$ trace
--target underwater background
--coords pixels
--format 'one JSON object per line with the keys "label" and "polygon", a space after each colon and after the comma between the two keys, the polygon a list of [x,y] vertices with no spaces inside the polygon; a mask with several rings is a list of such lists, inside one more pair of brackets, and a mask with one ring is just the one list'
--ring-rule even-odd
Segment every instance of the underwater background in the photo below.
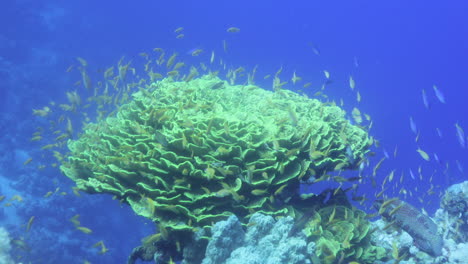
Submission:
{"label": "underwater background", "polygon": [[[372,213],[371,205],[385,177],[395,169],[395,179],[384,192],[387,197],[398,197],[432,216],[439,207],[441,196],[450,185],[467,181],[468,152],[466,144],[468,87],[468,20],[466,16],[468,5],[465,1],[258,1],[37,1],[4,1],[0,11],[0,170],[0,224],[10,235],[14,263],[125,263],[133,248],[139,245],[142,238],[156,231],[154,224],[148,219],[136,215],[128,205],[120,203],[107,194],[72,194],[74,182],[63,175],[57,167],[49,166],[57,160],[44,158],[41,148],[46,143],[31,140],[38,127],[48,127],[48,120],[33,115],[33,109],[40,109],[54,101],[58,104],[67,101],[67,92],[87,93],[82,86],[73,85],[82,78],[80,71],[67,71],[71,65],[79,65],[77,57],[86,59],[91,79],[123,58],[137,65],[141,53],[160,48],[168,50],[167,57],[175,51],[186,64],[209,63],[212,50],[232,69],[241,66],[250,70],[258,65],[255,85],[270,90],[272,80],[262,78],[283,68],[281,75],[289,82],[284,88],[314,96],[325,81],[330,80],[323,91],[328,97],[319,100],[343,101],[348,120],[352,120],[351,111],[355,106],[372,117],[372,128],[368,131],[381,145],[370,149],[375,153],[362,173],[365,178],[382,158],[386,157],[375,178],[376,188],[369,181],[360,185],[356,195],[368,197],[365,203],[352,202],[359,208]],[[322,183],[318,186],[304,186],[303,192],[339,187],[336,183]],[[69,220],[77,215],[82,225],[90,229],[92,233],[81,231]],[[297,75],[303,79],[294,86],[289,78]],[[109,251],[101,253],[98,241],[103,241]],[[355,82],[355,89],[350,89],[350,75]],[[81,121],[76,121],[74,128],[79,133]],[[358,176],[358,171],[348,171],[347,176]],[[430,156],[426,159],[418,150],[422,150]],[[233,26],[240,32],[227,32]],[[192,56],[196,50],[202,50],[199,56]],[[311,81],[311,87],[302,86]],[[324,70],[331,76],[325,78]],[[174,32],[182,26],[182,32]]]}

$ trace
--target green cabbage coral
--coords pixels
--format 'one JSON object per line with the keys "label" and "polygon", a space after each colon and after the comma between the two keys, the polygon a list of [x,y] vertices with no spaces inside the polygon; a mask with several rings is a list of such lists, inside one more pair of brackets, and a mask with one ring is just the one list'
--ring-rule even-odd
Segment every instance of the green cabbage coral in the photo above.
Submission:
{"label": "green cabbage coral", "polygon": [[372,263],[385,257],[385,249],[380,247],[375,246],[370,243],[370,224],[366,218],[366,213],[355,208],[350,208],[340,205],[335,205],[322,208],[315,213],[305,226],[304,231],[307,236],[316,243],[316,255],[326,264],[336,263],[337,259],[341,259],[349,261],[354,260],[363,263]]}
{"label": "green cabbage coral", "polygon": [[256,212],[273,215],[294,214],[293,207],[286,203],[295,193],[301,179],[306,179],[312,169],[320,176],[337,168],[353,168],[365,154],[370,143],[367,132],[360,128],[352,125],[344,118],[345,112],[338,107],[285,90],[271,92],[252,85],[231,85],[213,76],[205,76],[188,82],[176,82],[170,79],[165,79],[141,88],[129,102],[120,106],[115,116],[110,116],[100,122],[87,124],[79,138],[68,143],[71,154],[61,167],[63,173],[76,182],[78,188],[91,193],[109,193],[128,203],[137,214],[152,219],[172,235],[181,232],[190,232],[196,227],[206,227],[234,213],[241,219]]}

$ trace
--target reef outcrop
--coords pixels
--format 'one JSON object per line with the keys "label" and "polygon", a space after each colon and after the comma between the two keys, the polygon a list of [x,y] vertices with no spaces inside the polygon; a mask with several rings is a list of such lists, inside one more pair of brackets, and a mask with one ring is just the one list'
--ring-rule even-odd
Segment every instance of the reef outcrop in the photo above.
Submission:
{"label": "reef outcrop", "polygon": [[99,122],[86,124],[83,132],[77,139],[68,141],[69,154],[60,167],[62,172],[76,183],[78,189],[91,193],[107,193],[130,205],[135,212],[158,223],[163,238],[171,237],[175,243],[183,244],[190,234],[201,228],[210,228],[213,223],[224,220],[234,214],[243,222],[256,212],[274,216],[294,216],[301,210],[288,203],[297,195],[300,182],[311,177],[328,177],[325,172],[356,168],[367,152],[372,140],[363,128],[353,125],[345,117],[345,112],[337,106],[320,102],[287,90],[268,91],[253,85],[232,85],[214,76],[208,75],[191,81],[174,81],[169,78],[141,87],[126,104],[120,105],[116,113]]}

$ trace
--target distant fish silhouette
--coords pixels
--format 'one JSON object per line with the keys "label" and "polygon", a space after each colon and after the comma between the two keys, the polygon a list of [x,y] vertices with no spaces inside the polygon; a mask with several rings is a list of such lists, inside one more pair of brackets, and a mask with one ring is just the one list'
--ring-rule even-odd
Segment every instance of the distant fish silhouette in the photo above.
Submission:
{"label": "distant fish silhouette", "polygon": [[438,89],[436,85],[433,85],[433,89],[436,96],[441,103],[446,103],[445,98],[442,92]]}
{"label": "distant fish silhouette", "polygon": [[412,117],[410,115],[410,127],[413,133],[416,134],[417,134],[417,128],[415,123]]}
{"label": "distant fish silhouette", "polygon": [[464,148],[466,147],[466,143],[465,136],[464,132],[460,125],[457,123],[455,124],[456,130],[456,132],[459,143],[462,148]]}
{"label": "distant fish silhouette", "polygon": [[427,95],[424,89],[422,91],[422,97],[425,108],[428,109],[430,108],[430,105],[428,100]]}

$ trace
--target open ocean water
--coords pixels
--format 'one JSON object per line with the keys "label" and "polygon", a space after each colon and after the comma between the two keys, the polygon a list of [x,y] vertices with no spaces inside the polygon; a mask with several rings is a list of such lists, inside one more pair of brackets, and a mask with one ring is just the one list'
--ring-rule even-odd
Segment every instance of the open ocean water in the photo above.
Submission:
{"label": "open ocean water", "polygon": [[[270,91],[276,90],[275,77],[284,89],[339,106],[345,111],[350,124],[363,127],[374,141],[364,159],[353,169],[331,172],[332,177],[360,178],[353,182],[326,181],[301,185],[301,193],[319,193],[328,188],[353,188],[346,194],[353,205],[369,214],[377,213],[371,204],[377,199],[397,197],[432,217],[440,206],[441,198],[449,186],[467,181],[468,164],[468,20],[466,14],[468,3],[464,1],[337,1],[191,1],[187,0],[163,1],[59,1],[3,0],[0,10],[0,225],[9,235],[0,245],[0,254],[10,254],[12,262],[4,257],[4,263],[126,263],[133,249],[141,244],[141,239],[156,232],[158,228],[150,219],[137,215],[122,197],[113,198],[113,194],[89,194],[75,188],[75,183],[64,175],[59,168],[68,150],[65,142],[80,138],[84,124],[104,118],[118,108],[120,96],[138,91],[138,86],[123,82],[122,74],[136,84],[142,79],[149,80],[149,68],[165,77],[186,82],[193,66],[202,74],[219,71],[218,78],[237,84],[253,84]],[[332,263],[349,263],[354,260],[338,257]],[[468,234],[463,234],[465,241],[453,238],[458,244],[467,243]],[[397,263],[391,255],[381,263]],[[180,69],[172,69],[177,62],[185,63]],[[356,111],[361,113],[362,124],[356,117]],[[105,105],[104,100],[110,100],[114,103]],[[120,91],[118,85],[128,85]],[[8,253],[1,245],[11,248]],[[103,107],[87,106],[94,103]],[[175,53],[174,63],[169,62]]]}

